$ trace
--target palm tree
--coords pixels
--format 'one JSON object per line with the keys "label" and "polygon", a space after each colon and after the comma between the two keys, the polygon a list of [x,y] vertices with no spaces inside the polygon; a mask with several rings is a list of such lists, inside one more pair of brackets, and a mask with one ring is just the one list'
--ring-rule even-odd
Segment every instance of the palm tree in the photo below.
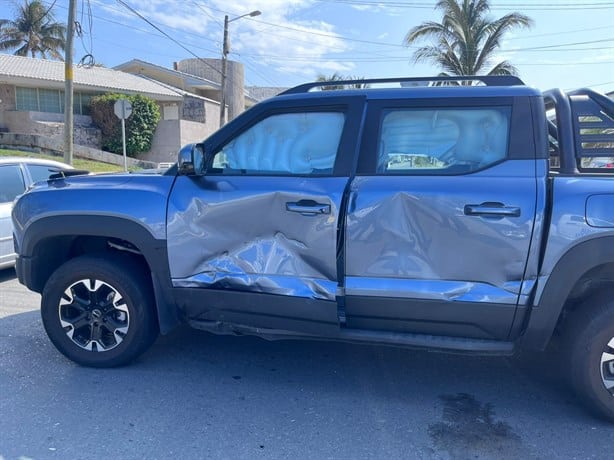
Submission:
{"label": "palm tree", "polygon": [[[327,76],[323,74],[319,74],[316,80],[318,82],[334,82],[348,80],[362,80],[365,78],[352,76],[344,76],[336,72],[331,75]],[[325,91],[328,90],[353,89],[358,89],[367,88],[371,85],[363,83],[358,82],[360,83],[356,83],[345,85],[341,84],[337,85],[330,85],[322,86],[321,90]]]}
{"label": "palm tree", "polygon": [[[336,72],[329,76],[323,74],[319,74],[316,80],[318,82],[333,82],[345,80],[345,78],[340,74]],[[337,90],[344,89],[344,85],[327,85],[321,87],[321,90]]]}
{"label": "palm tree", "polygon": [[425,39],[431,39],[433,44],[421,47],[414,52],[413,58],[414,62],[432,62],[443,69],[439,76],[488,75],[516,75],[518,70],[508,61],[501,61],[489,69],[496,51],[501,45],[501,40],[505,33],[516,27],[532,27],[533,21],[527,16],[517,12],[507,14],[495,20],[488,16],[490,5],[488,0],[439,0],[434,8],[442,11],[443,15],[441,22],[425,22],[409,30],[403,42],[408,46]]}
{"label": "palm tree", "polygon": [[64,24],[56,22],[50,8],[45,8],[41,2],[37,0],[30,1],[24,0],[23,4],[19,6],[17,16],[14,20],[6,19],[0,19],[0,50],[11,50],[16,48],[14,55],[35,57],[39,55],[45,60],[49,56],[56,59],[63,60],[62,52],[65,48],[65,42],[66,28]]}

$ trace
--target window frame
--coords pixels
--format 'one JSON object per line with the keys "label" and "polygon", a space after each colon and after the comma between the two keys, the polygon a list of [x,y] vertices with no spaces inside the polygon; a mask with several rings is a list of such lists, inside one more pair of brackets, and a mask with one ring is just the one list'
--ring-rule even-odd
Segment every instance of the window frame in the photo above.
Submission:
{"label": "window frame", "polygon": [[[472,174],[495,166],[507,160],[535,158],[535,151],[533,131],[533,123],[526,120],[532,118],[529,98],[505,97],[486,97],[474,98],[464,97],[441,99],[387,100],[379,100],[369,101],[365,128],[362,139],[360,155],[358,163],[357,174],[365,176],[459,176]],[[505,157],[478,169],[467,171],[451,170],[447,172],[443,169],[423,169],[377,172],[379,148],[379,140],[381,135],[383,119],[390,111],[399,110],[425,109],[442,110],[461,110],[466,108],[476,109],[509,108],[510,114],[507,152]]]}
{"label": "window frame", "polygon": [[[64,113],[64,91],[60,89],[19,86],[15,86],[15,106],[17,111],[29,111],[45,113]],[[73,113],[77,115],[90,115],[89,104],[91,103],[91,99],[104,93],[83,92],[79,91],[74,93],[73,100]],[[57,93],[57,95],[59,106],[59,111],[49,112],[51,111],[41,110],[41,91],[52,91]],[[34,92],[36,103],[36,107],[34,108],[24,107],[20,102],[19,93],[24,90]],[[87,96],[85,106],[83,100],[83,96]]]}
{"label": "window frame", "polygon": [[[208,158],[206,175],[230,177],[303,177],[307,178],[344,177],[350,177],[357,159],[359,143],[359,137],[365,104],[365,96],[337,96],[324,99],[302,100],[295,99],[290,101],[273,101],[256,105],[233,120],[207,139],[204,143],[205,151],[213,153]],[[265,119],[275,115],[298,113],[312,113],[315,112],[331,112],[342,113],[345,118],[334,165],[331,173],[317,174],[294,174],[290,173],[258,174],[224,174],[220,172],[213,172],[212,167],[215,156],[224,146],[251,128]]]}

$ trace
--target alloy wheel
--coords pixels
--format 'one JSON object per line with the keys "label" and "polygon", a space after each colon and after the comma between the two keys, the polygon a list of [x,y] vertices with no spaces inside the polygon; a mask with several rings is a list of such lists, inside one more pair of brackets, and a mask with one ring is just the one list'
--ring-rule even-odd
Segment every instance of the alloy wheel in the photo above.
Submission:
{"label": "alloy wheel", "polygon": [[600,364],[600,368],[602,381],[607,390],[614,396],[614,337],[608,343],[604,349],[601,355]]}
{"label": "alloy wheel", "polygon": [[118,346],[124,339],[128,331],[130,323],[130,316],[128,308],[121,294],[113,287],[107,283],[96,279],[82,279],[70,285],[64,292],[59,302],[58,313],[61,326],[70,340],[82,349],[94,352],[101,352],[108,351]]}

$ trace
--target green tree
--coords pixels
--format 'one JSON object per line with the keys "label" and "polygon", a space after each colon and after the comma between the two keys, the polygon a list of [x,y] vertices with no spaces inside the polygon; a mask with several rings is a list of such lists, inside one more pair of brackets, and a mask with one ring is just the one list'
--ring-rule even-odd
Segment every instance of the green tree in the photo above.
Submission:
{"label": "green tree", "polygon": [[488,75],[516,75],[518,70],[508,61],[501,61],[491,67],[495,52],[501,45],[501,41],[505,33],[516,27],[532,27],[533,21],[527,16],[517,12],[509,13],[495,20],[489,16],[490,8],[490,0],[439,0],[434,8],[444,13],[441,22],[425,22],[409,30],[404,40],[404,44],[409,46],[426,39],[431,41],[430,45],[420,47],[413,54],[413,62],[429,62],[437,65],[443,70],[439,76]]}
{"label": "green tree", "polygon": [[42,2],[35,0],[31,1],[25,0],[23,4],[18,7],[18,14],[14,20],[6,19],[0,19],[0,50],[15,50],[14,54],[20,56],[30,56],[35,57],[39,54],[44,60],[49,56],[55,59],[63,60],[62,53],[65,49],[65,42],[66,28],[64,24],[56,22],[50,7],[45,7]]}
{"label": "green tree", "polygon": [[150,150],[156,129],[161,117],[159,107],[153,99],[142,95],[107,94],[92,98],[91,105],[91,114],[93,122],[101,129],[102,137],[102,148],[113,153],[122,153],[121,122],[114,113],[114,103],[121,98],[128,99],[132,106],[132,114],[126,120],[126,152],[128,156],[134,157],[139,153],[146,152]]}

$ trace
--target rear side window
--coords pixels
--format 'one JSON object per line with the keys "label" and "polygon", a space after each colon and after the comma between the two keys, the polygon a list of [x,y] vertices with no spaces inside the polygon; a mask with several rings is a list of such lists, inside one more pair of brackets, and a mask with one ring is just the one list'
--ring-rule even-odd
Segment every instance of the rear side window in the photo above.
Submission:
{"label": "rear side window", "polygon": [[27,167],[33,182],[45,181],[49,179],[50,175],[57,173],[59,170],[59,168],[51,166],[41,165],[36,165],[28,164]]}
{"label": "rear side window", "polygon": [[490,107],[484,108],[403,109],[384,110],[381,124],[379,142],[377,172],[387,174],[451,174],[466,173],[482,169],[503,160],[507,155],[511,109],[507,107]]}
{"label": "rear side window", "polygon": [[11,202],[19,195],[25,191],[25,186],[20,167],[17,165],[0,165],[0,203]]}
{"label": "rear side window", "polygon": [[214,156],[212,173],[251,175],[277,174],[282,175],[327,175],[332,174],[338,151],[345,120],[345,114],[337,112],[308,112],[304,113],[289,113],[273,115],[252,126],[228,143]]}

